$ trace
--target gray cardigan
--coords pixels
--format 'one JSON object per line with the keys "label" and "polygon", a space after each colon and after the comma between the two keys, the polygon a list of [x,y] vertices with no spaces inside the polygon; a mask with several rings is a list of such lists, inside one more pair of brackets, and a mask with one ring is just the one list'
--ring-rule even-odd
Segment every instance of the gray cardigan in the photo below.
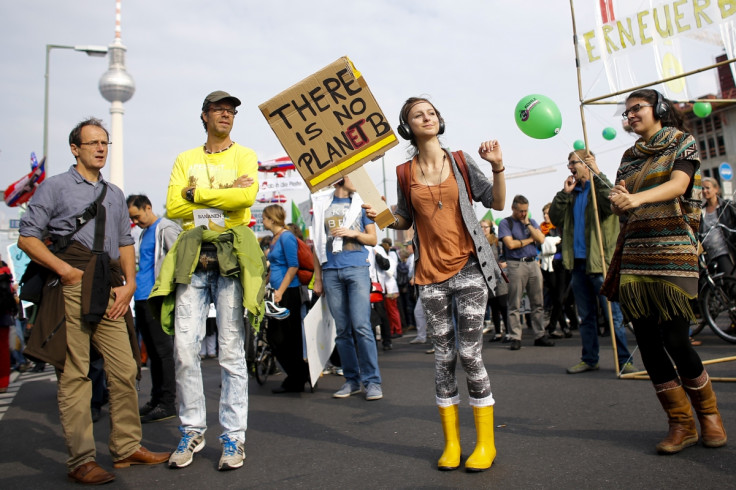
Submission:
{"label": "gray cardigan", "polygon": [[[443,148],[449,156],[453,171],[458,184],[459,202],[464,224],[472,239],[480,267],[491,294],[495,295],[498,281],[504,281],[501,275],[501,271],[493,254],[492,249],[481,229],[471,202],[470,202],[462,174],[449,148]],[[480,202],[487,208],[491,208],[493,200],[492,184],[479,168],[472,158],[467,153],[463,152],[467,165],[471,191],[474,201]],[[397,194],[398,198],[396,213],[411,223],[415,231],[413,240],[415,261],[420,260],[420,252],[421,248],[416,230],[416,224],[413,220],[400,184],[397,184]],[[396,168],[398,174],[400,166]],[[431,253],[431,248],[426,251]]]}

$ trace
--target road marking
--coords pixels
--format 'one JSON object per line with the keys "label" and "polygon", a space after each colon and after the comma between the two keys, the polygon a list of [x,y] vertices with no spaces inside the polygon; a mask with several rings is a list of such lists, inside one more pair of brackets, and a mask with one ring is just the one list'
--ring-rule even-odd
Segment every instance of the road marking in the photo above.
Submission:
{"label": "road marking", "polygon": [[53,367],[47,365],[43,372],[39,372],[27,371],[23,373],[15,372],[11,373],[10,383],[6,393],[0,395],[0,420],[1,422],[5,414],[12,403],[21,386],[26,382],[43,381],[51,381],[56,382],[56,376]]}

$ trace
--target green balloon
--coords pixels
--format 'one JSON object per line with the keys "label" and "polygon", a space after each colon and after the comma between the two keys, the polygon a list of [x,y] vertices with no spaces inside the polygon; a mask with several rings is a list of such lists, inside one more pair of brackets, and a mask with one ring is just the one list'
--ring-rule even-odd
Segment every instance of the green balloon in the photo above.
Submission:
{"label": "green balloon", "polygon": [[517,104],[515,108],[515,117],[516,123],[520,130],[530,137],[537,139],[545,139],[550,138],[558,134],[560,130],[562,121],[561,113],[555,103],[546,96],[538,94],[532,94],[521,99]]}
{"label": "green balloon", "polygon": [[616,136],[616,130],[611,127],[607,127],[603,129],[602,134],[603,138],[607,140],[613,140]]}
{"label": "green balloon", "polygon": [[693,106],[693,111],[695,115],[701,118],[704,118],[711,114],[712,110],[712,105],[708,102],[696,102]]}
{"label": "green balloon", "polygon": [[585,142],[582,140],[576,140],[573,145],[574,150],[581,150],[585,149]]}
{"label": "green balloon", "polygon": [[502,220],[502,218],[497,218],[495,219],[495,223],[498,227],[499,226]]}

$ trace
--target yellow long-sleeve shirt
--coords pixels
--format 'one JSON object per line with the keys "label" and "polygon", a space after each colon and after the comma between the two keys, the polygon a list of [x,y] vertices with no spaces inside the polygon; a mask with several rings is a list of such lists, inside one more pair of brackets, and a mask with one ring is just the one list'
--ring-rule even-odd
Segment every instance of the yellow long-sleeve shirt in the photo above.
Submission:
{"label": "yellow long-sleeve shirt", "polygon": [[[235,143],[228,149],[219,153],[207,154],[202,146],[186,151],[178,155],[172,170],[167,195],[167,214],[169,218],[179,218],[183,220],[182,229],[188,230],[194,227],[193,211],[197,209],[216,208],[225,212],[225,227],[230,228],[249,223],[251,218],[250,207],[254,203],[259,188],[258,179],[258,161],[254,151]],[[245,174],[254,179],[254,183],[248,188],[233,188],[234,181]],[[182,189],[195,185],[194,202],[190,202],[182,197]]]}

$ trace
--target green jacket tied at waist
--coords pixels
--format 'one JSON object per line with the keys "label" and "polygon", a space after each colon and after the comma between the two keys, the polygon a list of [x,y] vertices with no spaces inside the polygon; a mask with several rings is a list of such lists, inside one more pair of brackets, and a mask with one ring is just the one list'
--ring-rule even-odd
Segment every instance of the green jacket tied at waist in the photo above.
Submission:
{"label": "green jacket tied at waist", "polygon": [[149,305],[154,316],[160,319],[163,330],[170,335],[174,335],[174,312],[176,300],[176,284],[189,284],[199,259],[202,242],[214,243],[216,247],[220,274],[224,277],[238,275],[243,289],[243,305],[252,324],[256,326],[262,317],[265,291],[266,261],[256,237],[252,230],[246,226],[238,226],[221,233],[209,230],[203,226],[182,232],[166,256],[149,298]]}

